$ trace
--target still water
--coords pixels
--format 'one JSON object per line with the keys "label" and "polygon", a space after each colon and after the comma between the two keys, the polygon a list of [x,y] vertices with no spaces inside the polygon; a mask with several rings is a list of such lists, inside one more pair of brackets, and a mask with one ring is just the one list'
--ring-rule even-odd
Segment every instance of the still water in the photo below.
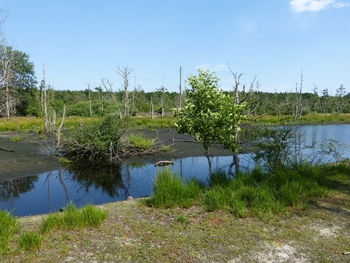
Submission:
{"label": "still water", "polygon": [[[10,211],[15,215],[19,216],[39,214],[57,211],[71,201],[80,206],[87,204],[99,204],[126,199],[130,196],[137,198],[151,195],[153,190],[153,183],[157,170],[165,168],[155,167],[153,163],[129,160],[118,166],[103,165],[90,167],[82,165],[66,168],[62,167],[58,169],[42,173],[38,175],[0,181],[0,209]],[[303,150],[305,154],[313,154],[320,150],[320,143],[332,140],[337,141],[336,149],[343,153],[343,157],[350,158],[350,149],[345,145],[350,145],[350,125],[321,125],[313,126],[301,126],[297,127],[298,148]],[[169,167],[186,181],[192,178],[196,178],[205,184],[208,182],[208,163],[206,158],[202,156],[184,158],[175,160],[174,165]],[[217,156],[212,158],[212,169],[228,169],[232,159],[230,156]],[[240,154],[242,169],[249,170],[255,166],[250,154]],[[332,161],[334,157],[325,155],[324,162]]]}

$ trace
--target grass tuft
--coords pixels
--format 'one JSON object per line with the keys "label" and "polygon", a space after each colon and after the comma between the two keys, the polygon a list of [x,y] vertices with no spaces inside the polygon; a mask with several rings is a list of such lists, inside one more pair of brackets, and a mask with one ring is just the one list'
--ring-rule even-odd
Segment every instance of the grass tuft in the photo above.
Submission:
{"label": "grass tuft", "polygon": [[18,241],[20,249],[27,250],[31,250],[40,249],[42,242],[42,238],[38,233],[34,232],[26,232],[22,234],[21,235]]}
{"label": "grass tuft", "polygon": [[53,229],[68,229],[68,230],[77,228],[86,227],[98,227],[107,217],[107,211],[102,209],[97,208],[93,206],[89,205],[82,208],[78,209],[76,207],[72,202],[64,208],[63,212],[51,214],[41,223],[40,230],[42,233],[46,233]]}
{"label": "grass tuft", "polygon": [[10,240],[16,232],[18,230],[18,226],[15,217],[13,217],[10,213],[0,210],[0,255],[4,253],[8,250],[8,244]]}
{"label": "grass tuft", "polygon": [[146,201],[149,206],[168,208],[177,206],[188,207],[192,206],[199,197],[201,193],[201,185],[196,181],[192,180],[185,184],[180,177],[173,173],[168,169],[158,170],[154,186],[154,193],[152,197]]}
{"label": "grass tuft", "polygon": [[131,145],[136,148],[146,150],[152,147],[154,143],[154,140],[137,135],[133,135],[128,137],[128,140]]}

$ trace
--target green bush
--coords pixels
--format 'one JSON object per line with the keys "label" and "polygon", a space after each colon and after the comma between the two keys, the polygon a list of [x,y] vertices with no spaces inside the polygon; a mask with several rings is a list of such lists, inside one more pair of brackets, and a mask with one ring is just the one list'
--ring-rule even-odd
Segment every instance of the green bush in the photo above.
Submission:
{"label": "green bush", "polygon": [[81,127],[64,138],[63,144],[64,148],[68,155],[78,159],[114,159],[119,158],[119,152],[121,145],[121,137],[126,129],[126,122],[112,116],[108,116],[103,119],[102,122],[95,123]]}
{"label": "green bush", "polygon": [[41,246],[42,241],[42,237],[37,233],[33,232],[26,232],[20,235],[18,242],[20,248],[26,250],[30,250],[39,249]]}
{"label": "green bush", "polygon": [[84,207],[79,209],[76,208],[74,204],[70,203],[64,208],[63,212],[59,213],[50,214],[47,218],[42,221],[40,228],[41,232],[44,233],[48,232],[53,229],[60,229],[58,228],[67,229],[72,229],[84,227],[98,227],[107,217],[107,211],[95,207],[90,205]]}
{"label": "green bush", "polygon": [[18,226],[16,220],[12,215],[7,212],[0,210],[0,255],[4,253],[8,250],[8,244],[10,240],[16,232],[18,230]]}

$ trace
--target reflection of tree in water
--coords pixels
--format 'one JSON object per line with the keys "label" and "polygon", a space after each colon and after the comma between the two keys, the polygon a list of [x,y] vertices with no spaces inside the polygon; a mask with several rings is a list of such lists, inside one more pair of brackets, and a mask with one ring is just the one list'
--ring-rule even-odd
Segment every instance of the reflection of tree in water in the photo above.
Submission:
{"label": "reflection of tree in water", "polygon": [[[97,163],[99,164],[89,165],[79,164],[71,165],[67,168],[70,174],[72,179],[76,181],[88,192],[91,187],[100,188],[111,197],[118,197],[120,193],[127,197],[128,197],[128,188],[123,180],[122,171],[122,165],[115,165],[104,163]],[[130,173],[128,167],[126,167],[126,176],[128,183],[130,178]]]}
{"label": "reflection of tree in water", "polygon": [[4,181],[0,181],[0,200],[7,201],[11,199],[19,197],[21,193],[25,193],[33,189],[36,181],[38,180],[38,176],[28,176],[30,177],[26,177],[18,179],[8,180]]}

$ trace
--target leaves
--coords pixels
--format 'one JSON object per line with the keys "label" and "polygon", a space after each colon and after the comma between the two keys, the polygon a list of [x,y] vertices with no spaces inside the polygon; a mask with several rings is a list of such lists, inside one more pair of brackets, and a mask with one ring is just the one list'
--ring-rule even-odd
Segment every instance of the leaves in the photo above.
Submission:
{"label": "leaves", "polygon": [[238,128],[238,125],[244,116],[245,104],[235,104],[230,96],[222,91],[218,88],[218,78],[208,71],[199,70],[199,76],[190,76],[187,81],[191,88],[186,93],[186,97],[185,106],[174,113],[180,119],[176,124],[177,131],[180,133],[187,133],[193,136],[202,145],[206,152],[215,140],[222,143],[224,147],[233,151],[237,149],[235,141],[235,132]]}

